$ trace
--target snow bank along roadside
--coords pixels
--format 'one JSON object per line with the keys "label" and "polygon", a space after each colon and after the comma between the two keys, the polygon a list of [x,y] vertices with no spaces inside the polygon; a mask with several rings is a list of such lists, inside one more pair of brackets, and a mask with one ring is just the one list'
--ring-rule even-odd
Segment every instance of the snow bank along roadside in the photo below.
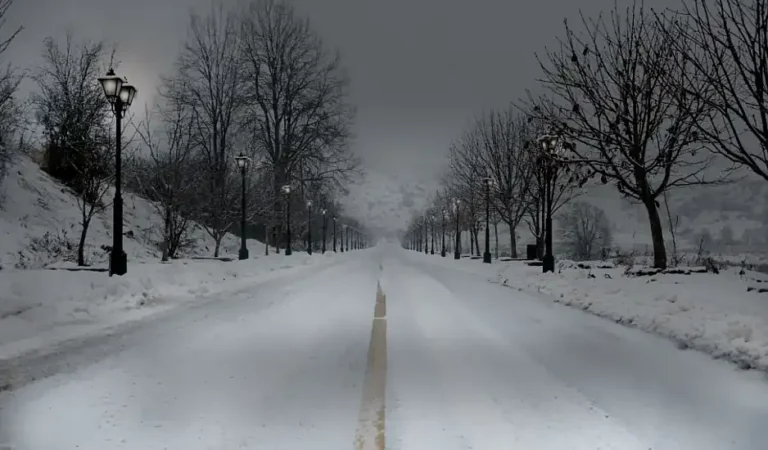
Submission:
{"label": "snow bank along roadside", "polygon": [[658,274],[650,276],[624,276],[626,268],[598,262],[576,263],[565,260],[559,262],[556,273],[543,274],[540,267],[531,267],[520,261],[495,261],[489,266],[480,261],[463,259],[459,262],[451,259],[419,255],[435,263],[483,276],[491,281],[513,289],[539,293],[542,298],[576,308],[613,321],[672,339],[682,348],[693,348],[734,363],[745,369],[752,368],[768,372],[768,275],[750,271],[741,274],[739,268],[731,267],[721,270],[719,274],[687,272],[687,274]]}
{"label": "snow bank along roadside", "polygon": [[707,353],[718,359],[726,359],[745,369],[754,368],[768,372],[768,293],[761,293],[754,285],[768,287],[768,277],[754,272],[739,273],[739,269],[729,268],[718,273],[658,274],[650,276],[624,276],[625,268],[615,267],[611,264],[585,263],[581,267],[570,261],[560,261],[557,266],[558,273],[541,274],[541,267],[531,267],[519,262],[509,262],[498,272],[495,281],[512,288],[540,292],[555,301],[614,321],[673,339],[680,348],[693,348]]}
{"label": "snow bank along roadside", "polygon": [[165,264],[157,262],[131,265],[127,274],[121,277],[110,277],[104,272],[73,272],[65,270],[32,270],[0,273],[0,359],[9,359],[26,352],[86,334],[97,332],[102,328],[137,319],[221,292],[237,289],[248,284],[284,274],[290,270],[326,264],[334,259],[333,255],[321,256],[298,255],[287,258],[282,255],[270,255],[243,261],[226,262],[207,260],[180,260]]}

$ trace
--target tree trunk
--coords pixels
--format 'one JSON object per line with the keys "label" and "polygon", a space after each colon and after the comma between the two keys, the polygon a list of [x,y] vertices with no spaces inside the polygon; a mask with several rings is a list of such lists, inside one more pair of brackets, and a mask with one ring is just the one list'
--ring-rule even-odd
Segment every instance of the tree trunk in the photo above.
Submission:
{"label": "tree trunk", "polygon": [[162,251],[161,262],[168,262],[169,249],[171,244],[171,211],[170,207],[165,207],[164,227],[163,246],[161,250]]}
{"label": "tree trunk", "polygon": [[653,246],[654,268],[665,269],[667,268],[667,257],[664,242],[663,229],[660,216],[655,201],[653,199],[644,202],[648,215],[650,224]]}
{"label": "tree trunk", "polygon": [[544,236],[545,232],[546,214],[545,208],[541,200],[538,204],[539,211],[536,212],[539,216],[537,230],[537,255],[539,260],[542,261],[543,259],[545,248]]}
{"label": "tree trunk", "polygon": [[499,257],[499,242],[498,227],[498,223],[494,223],[495,246],[495,256],[497,260]]}
{"label": "tree trunk", "polygon": [[221,242],[223,238],[223,234],[219,235],[218,235],[214,238],[215,240],[214,258],[218,258],[219,256]]}
{"label": "tree trunk", "polygon": [[513,258],[517,258],[516,239],[516,232],[515,228],[511,225],[509,226],[510,234],[510,257]]}
{"label": "tree trunk", "polygon": [[265,233],[265,255],[269,255],[270,236],[271,228],[269,221],[268,220],[264,227]]}
{"label": "tree trunk", "polygon": [[84,247],[86,240],[87,233],[90,221],[90,218],[83,221],[81,233],[78,248],[78,263],[77,261],[78,266],[85,266]]}

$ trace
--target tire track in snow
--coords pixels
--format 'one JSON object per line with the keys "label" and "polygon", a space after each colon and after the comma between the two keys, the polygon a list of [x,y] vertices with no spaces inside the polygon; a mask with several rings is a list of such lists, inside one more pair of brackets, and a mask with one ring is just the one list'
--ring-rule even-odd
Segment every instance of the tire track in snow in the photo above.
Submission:
{"label": "tire track in snow", "polygon": [[385,402],[387,367],[386,322],[386,297],[379,284],[377,288],[375,308],[368,354],[366,375],[363,387],[363,394],[356,432],[355,441],[355,450],[385,450]]}

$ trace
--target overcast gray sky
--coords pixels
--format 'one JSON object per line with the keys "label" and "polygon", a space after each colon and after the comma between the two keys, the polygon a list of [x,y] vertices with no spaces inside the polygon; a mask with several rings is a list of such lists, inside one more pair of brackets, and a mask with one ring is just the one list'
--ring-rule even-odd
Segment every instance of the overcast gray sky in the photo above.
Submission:
{"label": "overcast gray sky", "polygon": [[[423,183],[431,189],[438,177],[450,141],[457,136],[473,115],[487,108],[502,106],[523,95],[525,88],[534,88],[538,69],[533,53],[553,43],[555,36],[562,33],[563,17],[576,18],[579,8],[591,15],[613,6],[613,2],[604,0],[542,0],[518,2],[507,0],[296,0],[297,9],[308,16],[329,45],[340,49],[353,83],[353,101],[359,109],[354,147],[363,160],[366,169],[410,183]],[[9,51],[9,57],[16,65],[27,66],[39,64],[43,38],[49,36],[62,37],[69,28],[80,38],[115,41],[119,44],[120,74],[128,77],[140,90],[138,103],[151,102],[160,74],[169,70],[185,37],[190,8],[208,9],[209,0],[17,0],[8,20],[9,25],[20,23],[26,28]],[[630,0],[617,0],[620,5],[630,4]]]}

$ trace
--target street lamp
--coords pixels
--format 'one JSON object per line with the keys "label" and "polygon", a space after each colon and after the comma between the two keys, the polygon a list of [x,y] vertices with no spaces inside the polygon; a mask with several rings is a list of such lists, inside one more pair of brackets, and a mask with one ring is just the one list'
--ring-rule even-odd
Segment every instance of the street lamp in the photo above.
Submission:
{"label": "street lamp", "polygon": [[541,152],[539,160],[544,166],[544,201],[546,217],[545,222],[545,254],[543,260],[543,272],[554,272],[554,264],[552,228],[552,216],[554,189],[553,182],[556,177],[556,157],[559,150],[559,140],[557,136],[549,135],[541,135],[538,140],[541,147]]}
{"label": "street lamp", "polygon": [[490,218],[490,194],[491,178],[487,177],[484,178],[485,190],[486,214],[485,221],[485,249],[483,257],[483,262],[489,264],[491,263],[490,242],[490,234],[489,230]]}
{"label": "street lamp", "polygon": [[325,254],[326,250],[326,239],[327,233],[326,235],[327,225],[327,209],[323,208],[321,212],[322,214],[322,219],[323,223],[322,228],[323,232],[322,245],[322,254]]}
{"label": "street lamp", "polygon": [[307,219],[308,225],[308,235],[307,239],[308,243],[307,248],[307,252],[310,256],[312,253],[312,208],[313,204],[312,200],[307,200],[308,215]]}
{"label": "street lamp", "polygon": [[431,236],[431,245],[430,254],[433,255],[435,254],[435,224],[436,218],[434,214],[430,214]]}
{"label": "street lamp", "polygon": [[460,232],[459,223],[460,207],[461,201],[458,199],[454,199],[454,208],[456,220],[455,222],[456,232],[454,251],[454,259],[456,260],[460,259]]}
{"label": "street lamp", "polygon": [[248,259],[249,255],[246,243],[246,172],[250,163],[250,158],[241,153],[235,159],[237,166],[240,170],[242,178],[241,213],[241,246],[239,252],[239,260],[243,260]]}
{"label": "street lamp", "polygon": [[113,203],[113,243],[110,255],[109,275],[124,275],[127,271],[127,256],[123,248],[123,233],[122,229],[123,221],[123,203],[121,193],[121,133],[121,120],[134,99],[136,92],[136,88],[116,75],[111,67],[105,77],[97,78],[116,117],[116,142],[115,165],[115,195]]}
{"label": "street lamp", "polygon": [[286,246],[285,255],[288,256],[292,255],[291,242],[291,224],[290,220],[291,216],[290,207],[291,202],[290,201],[291,185],[285,185],[281,187],[285,197],[286,207],[286,233],[285,238]]}
{"label": "street lamp", "polygon": [[441,208],[442,222],[442,236],[441,241],[442,239],[441,252],[441,257],[445,257],[446,256],[446,252],[445,231],[445,217],[446,213],[445,208]]}
{"label": "street lamp", "polygon": [[334,214],[333,221],[333,251],[337,253],[337,218]]}

